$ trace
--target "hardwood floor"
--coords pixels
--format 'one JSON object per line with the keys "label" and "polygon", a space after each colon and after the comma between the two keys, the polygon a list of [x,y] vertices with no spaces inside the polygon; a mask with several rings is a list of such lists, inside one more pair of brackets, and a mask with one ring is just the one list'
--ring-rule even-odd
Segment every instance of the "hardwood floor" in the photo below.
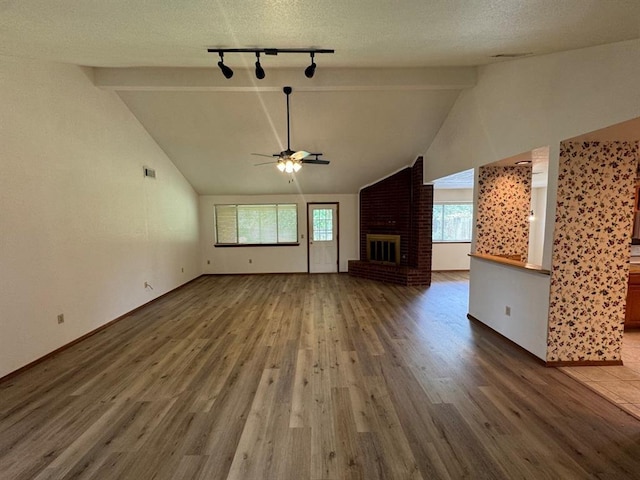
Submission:
{"label": "hardwood floor", "polygon": [[465,274],[435,274],[432,287],[425,289],[381,284],[344,275],[265,275],[204,277],[136,312],[131,316],[0,385],[0,479],[358,479],[521,478],[531,479],[638,478],[640,474],[640,422],[558,370],[544,367],[490,331],[466,319],[468,286]]}

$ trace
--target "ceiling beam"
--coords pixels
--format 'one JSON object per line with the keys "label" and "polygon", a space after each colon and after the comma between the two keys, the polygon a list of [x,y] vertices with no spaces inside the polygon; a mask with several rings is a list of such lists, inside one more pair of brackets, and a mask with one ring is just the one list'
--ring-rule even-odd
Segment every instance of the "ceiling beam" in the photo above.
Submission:
{"label": "ceiling beam", "polygon": [[299,68],[275,69],[264,65],[267,74],[265,79],[257,81],[253,68],[233,68],[236,73],[233,79],[227,80],[216,67],[206,68],[172,68],[150,67],[120,68],[93,68],[95,85],[104,89],[122,91],[252,91],[280,91],[283,85],[292,85],[298,91],[397,90],[445,90],[470,88],[476,85],[477,71],[475,67],[386,68],[364,68],[358,69],[324,68],[319,63],[315,78],[309,79],[304,77],[304,65]]}

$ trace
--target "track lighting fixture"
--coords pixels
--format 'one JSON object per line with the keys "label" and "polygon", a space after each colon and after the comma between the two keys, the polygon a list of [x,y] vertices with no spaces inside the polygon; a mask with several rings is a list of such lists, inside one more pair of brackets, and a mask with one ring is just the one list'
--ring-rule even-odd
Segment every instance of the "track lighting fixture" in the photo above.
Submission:
{"label": "track lighting fixture", "polygon": [[210,53],[217,53],[221,56],[218,65],[226,79],[230,79],[233,75],[233,70],[223,63],[224,59],[223,57],[224,53],[255,53],[256,57],[255,68],[255,72],[256,78],[261,79],[265,78],[265,72],[260,63],[260,54],[276,56],[282,53],[300,53],[309,54],[311,58],[311,63],[304,71],[306,78],[313,78],[316,69],[315,54],[324,53],[334,53],[334,49],[288,49],[266,48],[249,48],[227,49],[221,49],[211,48],[207,50]]}
{"label": "track lighting fixture", "polygon": [[307,78],[311,78],[313,77],[315,73],[316,65],[314,61],[314,52],[310,52],[311,60],[311,64],[306,68],[304,73]]}
{"label": "track lighting fixture", "polygon": [[256,52],[255,75],[256,74],[256,79],[264,79],[265,77],[265,72],[260,63],[260,52]]}
{"label": "track lighting fixture", "polygon": [[218,61],[218,66],[222,72],[225,77],[225,78],[230,79],[233,75],[233,70],[229,67],[225,65],[224,64],[224,52],[220,51],[219,53],[220,59],[219,63]]}

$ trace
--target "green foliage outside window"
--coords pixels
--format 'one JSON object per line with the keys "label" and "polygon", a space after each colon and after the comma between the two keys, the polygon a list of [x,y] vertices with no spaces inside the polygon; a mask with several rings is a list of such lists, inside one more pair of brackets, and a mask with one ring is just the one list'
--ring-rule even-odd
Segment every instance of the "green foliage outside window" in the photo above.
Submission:
{"label": "green foliage outside window", "polygon": [[470,242],[472,233],[473,207],[472,203],[439,203],[433,205],[433,219],[432,240],[435,242]]}

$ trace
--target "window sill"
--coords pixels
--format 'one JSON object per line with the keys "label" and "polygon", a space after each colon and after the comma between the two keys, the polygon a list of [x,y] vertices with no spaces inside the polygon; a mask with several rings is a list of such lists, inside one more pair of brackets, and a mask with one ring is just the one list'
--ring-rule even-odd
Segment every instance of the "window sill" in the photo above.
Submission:
{"label": "window sill", "polygon": [[298,246],[301,244],[297,242],[290,243],[275,243],[253,244],[219,244],[217,243],[213,246],[217,248],[220,247],[225,248],[230,247],[228,248],[245,247],[283,247]]}

